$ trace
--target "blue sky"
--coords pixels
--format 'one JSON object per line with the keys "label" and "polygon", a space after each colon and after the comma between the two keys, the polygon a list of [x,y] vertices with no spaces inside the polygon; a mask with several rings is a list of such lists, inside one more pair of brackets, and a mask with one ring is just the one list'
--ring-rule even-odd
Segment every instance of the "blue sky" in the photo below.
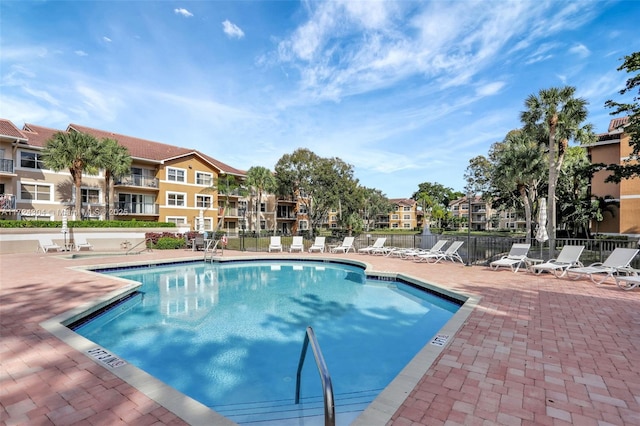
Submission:
{"label": "blue sky", "polygon": [[377,1],[21,1],[1,0],[0,5],[0,116],[21,127],[25,122],[62,129],[73,123],[199,150],[239,169],[262,166],[272,169],[280,157],[304,146],[322,157],[338,157],[354,166],[355,175],[363,186],[381,189],[390,198],[410,197],[421,182],[437,182],[457,190],[464,189],[463,174],[471,157],[486,155],[491,144],[504,138],[508,131],[520,126],[519,116],[527,96],[547,87],[570,85],[589,102],[589,120],[598,132],[605,132],[611,117],[603,102],[616,97],[629,75],[616,71],[622,57],[640,49],[640,1]]}

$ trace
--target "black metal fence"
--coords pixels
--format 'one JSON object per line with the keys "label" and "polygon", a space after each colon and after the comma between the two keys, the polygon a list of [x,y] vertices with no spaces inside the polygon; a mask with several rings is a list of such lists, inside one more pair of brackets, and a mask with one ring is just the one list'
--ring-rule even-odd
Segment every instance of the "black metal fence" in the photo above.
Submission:
{"label": "black metal fence", "polygon": [[[525,238],[452,235],[440,235],[367,233],[357,236],[354,245],[356,249],[372,245],[376,239],[381,237],[386,238],[385,246],[403,248],[431,248],[438,240],[445,239],[451,241],[465,241],[458,253],[468,264],[486,265],[490,262],[508,253],[513,243],[525,243]],[[542,245],[534,239],[528,257],[547,260],[552,257],[556,257],[564,245],[584,245],[585,249],[581,257],[582,263],[586,265],[591,263],[604,261],[611,252],[617,247],[632,248],[639,248],[639,241],[632,239],[625,240],[603,239],[581,239],[569,238],[565,239],[557,239],[554,255],[550,256],[548,242]],[[270,236],[242,235],[229,237],[227,249],[257,252],[267,252],[270,241]],[[292,237],[282,236],[281,240],[284,251],[288,251],[292,241]],[[343,239],[327,236],[326,241],[327,246],[339,244]],[[632,262],[632,267],[640,269],[640,254]],[[312,245],[313,239],[304,238],[305,251]]]}

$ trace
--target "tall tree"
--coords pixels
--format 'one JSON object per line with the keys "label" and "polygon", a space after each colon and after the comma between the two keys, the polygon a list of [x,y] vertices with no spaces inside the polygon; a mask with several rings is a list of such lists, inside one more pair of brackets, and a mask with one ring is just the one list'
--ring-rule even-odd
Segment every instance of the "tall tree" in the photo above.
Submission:
{"label": "tall tree", "polygon": [[530,244],[532,233],[533,206],[538,196],[538,190],[547,173],[547,162],[543,146],[531,135],[521,130],[516,130],[508,133],[503,142],[494,144],[491,150],[490,157],[492,161],[491,180],[495,198],[503,200],[509,199],[513,193],[525,212],[526,230],[526,242]]}
{"label": "tall tree", "polygon": [[418,190],[410,197],[418,202],[425,216],[425,226],[427,226],[429,220],[438,219],[438,227],[442,226],[440,222],[444,217],[443,213],[448,207],[450,201],[458,198],[464,194],[458,193],[451,188],[438,183],[424,182],[418,185]]}
{"label": "tall tree", "polygon": [[255,216],[255,229],[258,234],[260,230],[259,223],[259,206],[262,200],[262,195],[266,193],[271,193],[275,192],[277,185],[276,179],[273,174],[268,168],[260,166],[252,166],[247,172],[247,185],[252,188],[256,196],[254,201],[256,218]]}
{"label": "tall tree", "polygon": [[626,103],[621,103],[608,100],[605,104],[606,107],[614,109],[610,114],[615,115],[623,113],[629,115],[629,121],[624,131],[630,135],[632,148],[632,155],[624,165],[612,164],[607,169],[614,171],[613,175],[607,178],[607,181],[619,182],[623,179],[628,179],[634,177],[640,177],[640,72],[640,52],[636,52],[624,57],[624,62],[618,69],[618,71],[626,70],[627,73],[637,73],[626,81],[625,88],[618,92],[623,96],[638,86],[638,93],[632,96],[630,102]]}
{"label": "tall tree", "polygon": [[99,145],[99,152],[97,162],[99,167],[104,170],[105,182],[105,205],[106,203],[105,219],[110,221],[110,212],[112,209],[111,203],[114,196],[114,184],[113,179],[121,177],[129,174],[132,160],[127,148],[119,144],[116,140],[109,138],[104,138]]}
{"label": "tall tree", "polygon": [[57,132],[47,141],[43,150],[43,161],[46,167],[54,171],[60,171],[66,169],[70,172],[75,190],[75,208],[73,214],[77,219],[82,219],[83,215],[82,204],[82,173],[97,174],[99,165],[98,161],[100,148],[98,140],[89,134],[72,131],[70,132]]}
{"label": "tall tree", "polygon": [[370,225],[373,218],[374,221],[376,217],[380,215],[386,215],[392,211],[393,207],[386,196],[378,189],[362,187],[364,192],[362,210],[362,216],[364,224],[364,228],[366,231],[370,230]]}
{"label": "tall tree", "polygon": [[547,144],[549,164],[548,189],[548,216],[547,229],[549,237],[549,256],[554,258],[557,222],[556,211],[556,188],[560,172],[569,141],[574,140],[583,143],[590,143],[595,140],[591,125],[582,123],[587,119],[588,112],[586,107],[588,103],[585,99],[574,97],[575,87],[566,86],[562,88],[552,88],[540,90],[537,96],[533,94],[528,97],[525,102],[526,111],[521,113],[521,119],[525,130],[534,134],[541,131],[547,136],[548,140]]}
{"label": "tall tree", "polygon": [[208,192],[217,192],[218,196],[218,211],[220,207],[220,203],[219,199],[221,194],[225,196],[225,201],[221,217],[219,219],[216,228],[216,232],[224,226],[224,222],[228,211],[229,201],[229,196],[235,193],[242,195],[246,192],[243,189],[241,180],[236,176],[227,174],[223,172],[220,172],[211,187],[204,189]]}

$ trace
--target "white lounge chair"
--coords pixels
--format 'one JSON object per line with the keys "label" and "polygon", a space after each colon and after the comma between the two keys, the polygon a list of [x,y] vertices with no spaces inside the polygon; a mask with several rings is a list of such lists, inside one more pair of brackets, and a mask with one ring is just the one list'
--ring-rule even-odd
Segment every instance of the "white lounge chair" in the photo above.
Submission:
{"label": "white lounge chair", "polygon": [[508,254],[497,260],[490,263],[490,269],[496,270],[501,267],[509,267],[514,273],[517,272],[522,265],[525,265],[525,261],[531,245],[526,243],[519,244],[513,244]]}
{"label": "white lounge chair", "polygon": [[43,253],[47,253],[51,250],[57,251],[61,251],[63,248],[57,244],[53,243],[52,239],[47,237],[41,237],[37,240],[39,240],[39,244],[38,251],[42,250]]}
{"label": "white lounge chair", "polygon": [[375,250],[379,250],[383,248],[386,241],[386,237],[379,237],[381,238],[377,238],[374,244],[370,245],[370,246],[358,249],[358,253],[363,254],[371,254]]}
{"label": "white lounge chair", "polygon": [[74,244],[76,251],[81,251],[82,249],[93,250],[93,248],[92,244],[88,243],[86,237],[82,236],[75,236],[74,239]]}
{"label": "white lounge chair", "polygon": [[294,236],[292,240],[292,243],[289,249],[289,252],[298,251],[303,252],[304,250],[304,246],[303,237],[301,236]]}
{"label": "white lounge chair", "polygon": [[439,240],[429,249],[415,249],[402,253],[400,257],[412,259],[418,262],[425,261],[429,260],[428,254],[434,255],[443,254],[443,249],[445,245],[450,241],[447,240]]}
{"label": "white lounge chair", "polygon": [[332,253],[342,252],[343,253],[348,253],[349,250],[353,250],[355,253],[355,249],[353,246],[353,242],[354,244],[355,237],[345,237],[340,245],[333,248],[331,250]]}
{"label": "white lounge chair", "polygon": [[580,246],[570,245],[564,245],[556,260],[555,258],[543,263],[534,265],[531,266],[531,271],[536,274],[540,274],[545,271],[552,273],[559,278],[564,276],[568,268],[573,267],[581,267],[583,266],[579,259],[585,247],[581,245]]}
{"label": "white lounge chair", "polygon": [[617,272],[627,274],[623,275],[618,274],[614,276],[617,285],[622,289],[628,291],[640,286],[640,270],[629,269],[625,268],[621,268]]}
{"label": "white lounge chair", "polygon": [[325,237],[323,236],[318,236],[316,237],[315,238],[314,243],[310,246],[308,250],[310,253],[314,251],[318,251],[321,253],[323,253],[325,249]]}
{"label": "white lounge chair", "polygon": [[566,270],[566,275],[574,280],[586,275],[596,284],[600,284],[617,273],[619,269],[628,268],[631,262],[638,252],[638,249],[622,248],[616,248],[607,258],[604,262],[597,262],[588,266],[578,267],[571,267]]}
{"label": "white lounge chair", "polygon": [[270,244],[267,251],[271,252],[272,250],[276,250],[282,252],[283,248],[281,242],[281,237],[279,236],[272,236],[270,239]]}
{"label": "white lounge chair", "polygon": [[463,264],[465,263],[457,252],[464,243],[464,241],[454,241],[444,252],[436,253],[430,253],[417,255],[422,261],[422,257],[426,261],[430,262],[433,259],[435,264],[443,260],[451,260],[452,262],[459,261]]}

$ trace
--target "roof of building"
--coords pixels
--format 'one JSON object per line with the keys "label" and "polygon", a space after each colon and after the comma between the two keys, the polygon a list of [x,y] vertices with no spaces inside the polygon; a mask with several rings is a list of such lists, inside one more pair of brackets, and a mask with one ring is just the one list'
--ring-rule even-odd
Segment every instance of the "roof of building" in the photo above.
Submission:
{"label": "roof of building", "polygon": [[416,201],[412,199],[402,198],[392,198],[394,199],[389,199],[389,202],[402,206],[412,206],[416,204]]}
{"label": "roof of building", "polygon": [[625,117],[615,118],[611,120],[609,125],[608,132],[619,129],[622,130],[622,128],[626,126],[629,122],[629,118],[630,117],[626,116]]}
{"label": "roof of building", "polygon": [[25,123],[22,130],[15,127],[11,121],[0,119],[0,133],[4,134],[6,129],[8,135],[19,138],[30,146],[43,148],[47,141],[57,133],[67,131],[75,131],[89,134],[99,139],[108,138],[114,139],[121,145],[126,147],[133,158],[161,162],[190,155],[196,155],[222,172],[232,175],[245,176],[246,172],[228,165],[195,149],[185,148],[102,130],[71,123],[66,130],[56,129]]}
{"label": "roof of building", "polygon": [[0,119],[0,137],[14,138],[17,140],[27,141],[27,137],[10,121],[5,119]]}

